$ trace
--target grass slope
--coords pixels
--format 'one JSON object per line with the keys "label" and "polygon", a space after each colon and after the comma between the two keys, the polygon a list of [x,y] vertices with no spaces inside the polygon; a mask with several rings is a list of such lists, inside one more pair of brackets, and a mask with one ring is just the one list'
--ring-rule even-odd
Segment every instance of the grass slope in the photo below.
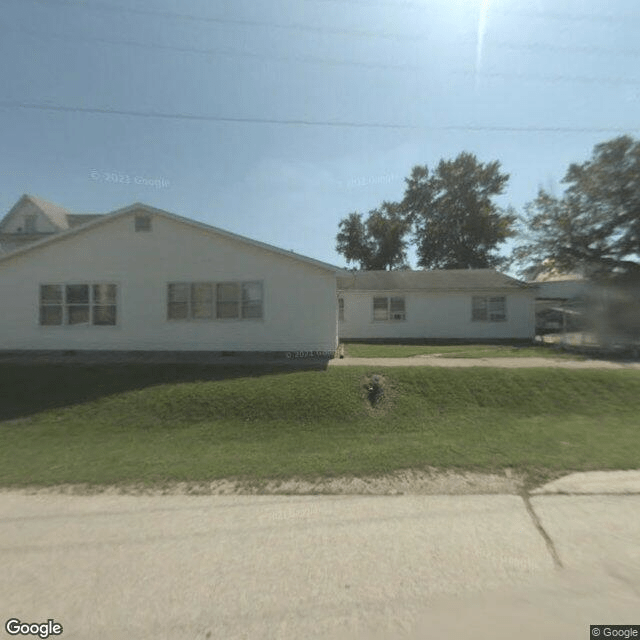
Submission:
{"label": "grass slope", "polygon": [[[640,458],[640,371],[391,368],[384,371],[385,396],[374,409],[367,400],[365,382],[376,370],[360,367],[250,376],[235,371],[213,372],[203,367],[20,367],[0,366],[0,404],[5,422],[0,423],[0,485],[9,486],[72,483],[107,484],[139,482],[153,485],[169,481],[204,481],[227,477],[255,480],[274,478],[380,474],[408,468],[431,467],[491,471],[510,468],[541,477],[556,471],[635,468]],[[55,406],[61,402],[48,385],[66,390],[68,406]]]}

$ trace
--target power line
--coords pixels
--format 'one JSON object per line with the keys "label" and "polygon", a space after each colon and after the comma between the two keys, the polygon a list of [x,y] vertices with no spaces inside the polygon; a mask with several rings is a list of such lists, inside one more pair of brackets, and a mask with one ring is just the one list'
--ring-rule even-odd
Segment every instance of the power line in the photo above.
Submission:
{"label": "power line", "polygon": [[546,12],[524,11],[513,9],[500,9],[495,13],[506,15],[529,18],[536,18],[548,20],[563,21],[585,21],[602,23],[603,22],[611,22],[616,23],[636,21],[640,20],[640,14],[586,14],[563,12]]}
{"label": "power line", "polygon": [[184,53],[194,53],[203,55],[214,56],[241,57],[255,59],[271,59],[286,62],[296,62],[334,66],[352,66],[370,68],[378,68],[398,70],[425,70],[423,66],[415,65],[376,63],[328,59],[309,56],[281,56],[270,54],[247,52],[229,49],[186,47],[153,43],[144,43],[139,41],[104,38],[91,38],[75,35],[59,34],[35,31],[21,28],[13,28],[10,30],[40,38],[45,38],[61,40],[65,42],[74,41],[83,42],[89,44],[99,43],[106,44],[173,51]]}
{"label": "power line", "polygon": [[[33,0],[44,5],[53,5],[94,9],[101,11],[138,14],[222,24],[308,31],[312,32],[409,41],[427,40],[429,36],[403,33],[391,33],[344,29],[335,29],[302,24],[283,24],[254,20],[201,16],[174,12],[132,8],[85,0]],[[493,43],[488,40],[487,45],[493,48],[503,48],[513,50],[541,50],[610,55],[640,56],[640,50],[616,50],[593,47],[578,47],[551,45],[535,43],[526,45],[504,42]],[[558,20],[591,20],[599,22],[614,21],[626,22],[640,19],[640,15],[633,14],[620,16],[605,14],[577,14],[554,12],[525,12],[508,10],[493,10],[499,14],[521,16],[529,18],[546,18]],[[286,56],[270,56],[225,50],[211,50],[153,44],[145,44],[132,41],[121,41],[105,39],[94,39],[106,43],[198,53],[244,57],[256,57],[289,60]],[[375,68],[410,69],[421,69],[416,65],[390,65],[352,61],[324,60],[310,57],[300,56],[292,60],[317,64],[347,65]],[[370,3],[351,0],[348,4],[374,6],[413,6],[424,9],[424,4],[411,1]],[[62,37],[20,29],[15,29],[41,37]],[[344,4],[345,0],[311,0],[317,2],[339,2]]]}
{"label": "power line", "polygon": [[[551,11],[524,11],[516,9],[489,7],[492,14],[532,18],[536,18],[561,21],[583,21],[606,22],[627,22],[640,20],[640,14],[633,13],[627,14],[605,14],[583,13]],[[366,0],[304,0],[308,2],[313,2],[325,4],[334,3],[342,5],[365,6],[375,8],[405,8],[423,10],[427,8],[424,1],[420,2],[408,0],[378,0],[374,2]]]}
{"label": "power line", "polygon": [[612,49],[590,46],[570,46],[540,43],[531,43],[525,44],[500,41],[493,41],[489,39],[485,41],[485,48],[495,48],[511,50],[554,52],[559,52],[601,55],[639,57],[640,55],[640,49],[620,49],[616,50]]}
{"label": "power line", "polygon": [[202,121],[236,123],[265,124],[350,128],[363,128],[438,131],[535,133],[626,133],[640,131],[640,127],[623,128],[619,127],[560,127],[471,125],[454,125],[426,126],[395,123],[385,123],[342,121],[331,121],[296,119],[258,118],[217,116],[132,110],[79,107],[39,103],[28,103],[13,101],[0,101],[0,107],[18,109],[95,114],[194,121]]}
{"label": "power line", "polygon": [[258,118],[242,117],[214,116],[178,113],[168,113],[149,111],[128,110],[80,107],[62,105],[27,103],[8,101],[0,101],[0,107],[35,110],[66,112],[75,112],[91,114],[102,114],[167,119],[239,123],[273,124],[288,125],[344,127],[390,129],[415,129],[415,126],[403,124],[374,123],[339,121],[318,121],[299,119]]}
{"label": "power line", "polygon": [[[143,43],[138,41],[103,38],[90,38],[72,35],[41,32],[20,28],[11,30],[38,38],[58,39],[65,42],[76,41],[91,44],[95,43],[172,51],[183,53],[195,53],[201,55],[236,57],[262,60],[266,59],[284,62],[292,62],[331,66],[350,66],[373,69],[386,69],[400,71],[424,71],[428,67],[420,65],[373,63],[348,60],[340,60],[320,58],[311,56],[282,56],[241,51],[228,49],[184,47],[154,43]],[[622,85],[635,85],[640,84],[640,79],[633,79],[568,75],[553,76],[511,73],[507,72],[482,72],[478,74],[473,71],[465,71],[460,70],[451,72],[456,75],[493,78],[514,79],[539,82],[577,82],[595,84]],[[499,47],[510,48],[510,44],[498,43]],[[640,51],[636,51],[634,55],[640,55]],[[546,45],[537,45],[541,48]]]}
{"label": "power line", "polygon": [[343,35],[361,37],[371,37],[383,39],[402,40],[412,40],[417,41],[426,39],[427,35],[389,33],[347,29],[337,29],[326,27],[320,27],[304,24],[284,24],[272,22],[233,18],[225,18],[213,16],[200,16],[175,12],[132,8],[120,5],[112,5],[100,2],[81,0],[70,2],[63,0],[36,0],[42,4],[72,7],[81,7],[100,11],[160,17],[200,22],[207,22],[219,24],[229,24],[241,26],[278,28],[276,29],[295,30],[316,33],[330,33],[336,35]]}
{"label": "power line", "polygon": [[554,83],[573,82],[591,84],[624,86],[625,85],[633,86],[640,85],[640,79],[633,79],[583,76],[571,75],[561,75],[553,76],[529,74],[524,74],[504,72],[482,72],[476,73],[472,71],[452,71],[453,74],[458,75],[483,78],[496,79],[520,80],[530,82],[545,82]]}
{"label": "power line", "polygon": [[[302,24],[282,24],[244,19],[224,18],[212,16],[200,16],[175,12],[133,8],[120,5],[113,5],[94,0],[34,0],[41,4],[94,9],[100,11],[127,13],[142,15],[148,15],[194,21],[233,24],[244,26],[269,27],[370,37],[389,38],[394,39],[412,37],[405,35],[342,29],[333,29]],[[500,8],[492,10],[492,14],[559,21],[580,21],[626,23],[640,20],[640,14],[608,14],[578,13],[551,11],[527,11]],[[405,0],[389,2],[369,2],[354,0],[313,0],[317,2],[337,2],[342,5],[359,5],[373,7],[415,8],[424,11],[426,7],[424,3]],[[412,36],[420,40],[423,36]]]}

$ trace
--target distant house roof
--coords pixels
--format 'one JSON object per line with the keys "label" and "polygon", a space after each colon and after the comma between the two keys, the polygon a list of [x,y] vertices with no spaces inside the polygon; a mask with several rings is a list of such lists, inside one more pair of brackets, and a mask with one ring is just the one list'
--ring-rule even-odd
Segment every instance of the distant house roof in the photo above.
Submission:
{"label": "distant house roof", "polygon": [[40,198],[29,194],[24,194],[0,222],[10,218],[14,212],[22,208],[26,203],[30,203],[37,207],[48,220],[60,231],[65,231],[70,228],[83,224],[105,214],[73,214],[63,207]]}
{"label": "distant house roof", "polygon": [[525,289],[530,287],[526,283],[498,272],[493,269],[458,269],[456,270],[430,270],[366,271],[354,272],[351,276],[338,276],[338,290],[345,290],[390,291],[397,290],[447,290],[510,289]]}
{"label": "distant house roof", "polygon": [[71,213],[60,206],[37,197],[26,194],[19,200],[18,204],[22,204],[24,200],[30,201],[37,206],[50,221],[55,226],[62,230],[68,229],[69,227],[67,217]]}
{"label": "distant house roof", "polygon": [[67,219],[69,227],[75,227],[86,223],[92,221],[105,215],[106,214],[68,214]]}

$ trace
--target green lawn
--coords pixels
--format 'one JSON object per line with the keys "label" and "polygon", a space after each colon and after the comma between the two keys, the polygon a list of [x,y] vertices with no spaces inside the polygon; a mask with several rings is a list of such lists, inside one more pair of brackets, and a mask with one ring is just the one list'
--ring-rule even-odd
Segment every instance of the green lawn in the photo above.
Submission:
{"label": "green lawn", "polygon": [[[421,355],[442,354],[443,357],[468,358],[501,357],[526,357],[565,358],[570,357],[554,348],[547,346],[523,346],[475,344],[441,345],[380,344],[349,343],[345,345],[345,355],[351,357],[371,358],[382,357],[411,357]],[[580,356],[573,356],[573,359],[580,359]]]}
{"label": "green lawn", "polygon": [[636,468],[640,459],[640,371],[600,371],[596,370],[389,368],[382,371],[385,395],[375,408],[368,402],[365,384],[369,376],[380,372],[370,368],[356,367],[247,376],[245,370],[214,371],[205,367],[129,366],[93,367],[0,365],[0,486],[76,483],[101,484],[136,483],[155,485],[170,481],[205,481],[228,477],[249,481],[295,477],[313,478],[341,475],[373,475],[404,469],[433,467],[462,470],[493,471],[509,468],[541,478],[559,471]]}

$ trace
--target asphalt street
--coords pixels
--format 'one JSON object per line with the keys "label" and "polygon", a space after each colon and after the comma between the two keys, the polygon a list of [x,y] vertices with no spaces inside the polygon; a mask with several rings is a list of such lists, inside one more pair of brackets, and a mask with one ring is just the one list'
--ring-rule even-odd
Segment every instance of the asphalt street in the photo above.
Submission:
{"label": "asphalt street", "polygon": [[[11,637],[3,627],[9,618],[36,624],[51,619],[63,626],[61,638],[113,640],[299,638],[589,638],[589,624],[640,624],[640,495],[637,476],[617,480],[626,494],[614,493],[615,483],[582,481],[584,495],[569,481],[536,495],[260,496],[166,496],[29,494],[15,491],[0,491],[0,611],[3,637]],[[594,493],[604,484],[609,492]]]}

